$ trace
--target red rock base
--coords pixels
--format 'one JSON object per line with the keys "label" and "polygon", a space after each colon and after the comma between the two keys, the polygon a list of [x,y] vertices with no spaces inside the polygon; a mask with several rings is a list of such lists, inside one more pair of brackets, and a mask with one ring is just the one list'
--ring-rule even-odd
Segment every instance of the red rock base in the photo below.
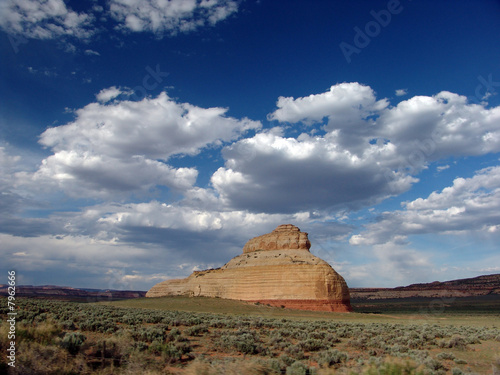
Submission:
{"label": "red rock base", "polygon": [[353,310],[351,306],[349,301],[343,301],[323,299],[317,300],[281,299],[279,300],[253,300],[248,302],[251,302],[265,304],[278,307],[283,307],[293,309],[303,310],[318,311],[343,312],[352,312]]}

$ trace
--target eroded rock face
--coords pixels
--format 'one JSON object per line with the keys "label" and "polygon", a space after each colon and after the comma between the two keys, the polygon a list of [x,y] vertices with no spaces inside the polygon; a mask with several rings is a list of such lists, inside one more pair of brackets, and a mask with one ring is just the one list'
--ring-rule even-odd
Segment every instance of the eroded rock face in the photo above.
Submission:
{"label": "eroded rock face", "polygon": [[299,228],[291,224],[279,225],[275,230],[270,233],[250,239],[245,245],[243,249],[243,254],[255,251],[264,250],[291,250],[295,249],[310,250],[311,245],[308,239],[308,233],[301,232]]}
{"label": "eroded rock face", "polygon": [[349,291],[344,279],[327,263],[309,252],[310,244],[307,233],[301,231],[295,226],[289,224],[279,226],[271,233],[250,239],[244,247],[243,254],[235,257],[219,269],[193,272],[187,279],[168,280],[155,285],[145,296],[150,297],[157,297],[173,295],[206,296],[250,301],[298,309],[347,312],[351,311]]}

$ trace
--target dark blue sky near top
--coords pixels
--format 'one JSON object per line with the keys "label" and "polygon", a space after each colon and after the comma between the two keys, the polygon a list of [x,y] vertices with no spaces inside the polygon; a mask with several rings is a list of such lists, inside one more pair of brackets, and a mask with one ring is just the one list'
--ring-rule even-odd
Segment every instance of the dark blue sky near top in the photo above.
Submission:
{"label": "dark blue sky near top", "polygon": [[[495,139],[496,109],[500,103],[500,2],[491,0],[473,1],[236,1],[193,2],[193,8],[177,18],[165,7],[164,30],[132,29],[111,11],[120,1],[57,1],[60,18],[72,13],[89,16],[89,22],[40,37],[36,30],[49,30],[47,24],[61,20],[49,15],[17,32],[10,18],[25,5],[46,3],[32,0],[11,0],[0,20],[0,139],[5,213],[5,253],[20,270],[31,250],[39,254],[40,267],[25,265],[27,283],[56,283],[93,288],[109,281],[104,275],[92,281],[83,276],[94,264],[81,254],[109,250],[127,253],[119,264],[105,257],[99,262],[104,274],[118,272],[122,285],[143,289],[164,278],[184,276],[193,269],[222,264],[252,236],[269,231],[284,220],[293,222],[316,238],[318,252],[345,275],[349,285],[394,285],[499,271],[494,252],[500,221],[493,213],[476,209],[480,201],[496,198],[498,187],[494,184],[499,157]],[[371,109],[372,129],[387,126],[385,135],[373,135],[372,146],[378,137],[399,146],[392,158],[407,161],[406,172],[412,168],[411,159],[422,156],[408,186],[390,187],[387,171],[396,169],[390,159],[362,156],[362,165],[344,159],[328,124],[345,108],[368,108],[372,92],[375,101],[387,100],[386,109]],[[455,151],[450,137],[437,140],[429,133],[429,116],[424,107],[406,108],[406,116],[417,116],[416,128],[396,131],[387,115],[402,103],[416,103],[419,97],[431,98],[444,90],[468,98],[449,107],[448,127],[464,122],[471,125],[461,133],[470,143],[458,142]],[[223,114],[197,129],[199,133],[180,136],[179,129],[170,126],[159,132],[165,139],[164,147],[155,135],[176,109],[188,114],[190,108],[224,108]],[[164,106],[165,113],[151,115],[136,143],[145,142],[140,155],[125,154],[134,139],[125,127],[124,113],[138,114]],[[334,111],[315,106],[331,88],[349,87],[347,105]],[[462,242],[482,250],[476,265],[466,266],[467,255],[443,249],[456,241],[455,236],[467,236]],[[58,281],[47,259],[56,258],[59,268],[74,258],[75,277],[65,273]],[[115,123],[113,137],[84,120],[84,115],[94,116],[95,110],[106,124]],[[148,254],[159,254],[165,268],[148,269]],[[99,103],[96,95],[114,87],[120,95]],[[296,101],[276,116],[280,96]],[[358,107],[355,82],[367,88]],[[74,123],[75,143],[62,131]],[[184,142],[190,143],[195,151],[173,150]],[[215,248],[209,257],[203,244],[208,238]],[[434,142],[429,152],[417,147],[430,139]],[[228,13],[211,22],[216,7]],[[193,29],[185,33],[176,22],[189,23]],[[479,223],[476,228],[464,229],[466,219]],[[181,245],[184,237],[192,236],[189,250]],[[234,126],[232,137],[222,132],[223,126]],[[444,225],[447,214],[453,215],[453,227]],[[193,112],[194,122],[210,116]],[[485,142],[485,147],[472,144],[475,136]],[[122,181],[116,191],[107,179]],[[389,264],[380,274],[371,273],[382,264]],[[129,9],[122,17],[142,14]],[[162,92],[168,94],[169,102],[159,100]],[[40,249],[27,249],[36,239]],[[244,129],[244,118],[255,122]],[[346,57],[345,45],[355,51]],[[474,103],[483,107],[483,112],[471,107]],[[46,130],[55,129],[49,140]],[[221,118],[235,120],[228,125]]]}
{"label": "dark blue sky near top", "polygon": [[[499,16],[500,6],[499,1],[449,1],[437,2],[400,0],[400,13],[391,15],[391,19],[359,54],[351,54],[351,64],[347,62],[339,46],[343,42],[354,46],[355,27],[365,30],[366,24],[375,21],[370,11],[386,11],[388,2],[357,1],[349,2],[316,1],[258,2],[242,2],[239,13],[216,27],[160,39],[148,33],[121,35],[112,29],[113,21],[104,22],[107,31],[88,44],[77,42],[78,52],[71,54],[58,47],[62,42],[30,40],[18,46],[19,52],[15,54],[6,34],[2,35],[3,84],[10,92],[2,102],[11,104],[7,109],[20,104],[28,91],[32,105],[27,110],[37,117],[53,108],[53,117],[44,120],[47,127],[66,107],[77,108],[82,101],[91,100],[96,91],[114,85],[133,87],[141,85],[147,66],[159,68],[170,75],[150,94],[156,94],[165,87],[173,86],[173,94],[181,100],[204,106],[227,106],[234,115],[262,118],[273,109],[277,96],[305,96],[315,92],[321,92],[337,82],[359,82],[368,84],[375,89],[379,97],[392,97],[395,89],[408,87],[413,95],[432,95],[444,89],[474,98],[479,76],[485,77],[497,71],[500,52],[497,36],[500,32]],[[28,66],[43,72],[41,77],[32,77],[27,70]],[[97,51],[101,56],[83,54],[87,48]]]}

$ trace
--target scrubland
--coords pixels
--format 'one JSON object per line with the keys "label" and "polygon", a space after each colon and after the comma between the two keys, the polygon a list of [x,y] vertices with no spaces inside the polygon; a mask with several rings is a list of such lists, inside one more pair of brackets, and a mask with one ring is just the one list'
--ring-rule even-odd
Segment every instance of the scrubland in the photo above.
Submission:
{"label": "scrubland", "polygon": [[[110,303],[83,303],[56,301],[19,299],[16,332],[16,367],[9,370],[13,374],[276,374],[454,374],[500,374],[500,315],[492,311],[487,314],[441,312],[425,313],[425,306],[420,312],[403,314],[329,313],[296,311],[234,301],[200,298],[160,298],[128,300]],[[0,374],[7,370],[6,352],[8,347],[5,299],[0,299],[2,322],[0,326]]]}

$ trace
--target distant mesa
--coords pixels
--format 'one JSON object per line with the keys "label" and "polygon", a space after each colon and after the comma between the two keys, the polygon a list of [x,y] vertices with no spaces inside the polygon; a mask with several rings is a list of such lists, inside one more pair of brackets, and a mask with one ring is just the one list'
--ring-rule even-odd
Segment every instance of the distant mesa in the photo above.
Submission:
{"label": "distant mesa", "polygon": [[348,286],[343,278],[326,262],[310,253],[311,244],[307,234],[294,225],[286,224],[279,226],[270,233],[250,239],[243,248],[243,254],[236,256],[221,268],[194,272],[188,277],[184,279],[169,280],[158,283],[147,292],[146,297],[157,297],[181,295],[215,297],[255,302],[295,309],[325,311],[348,312],[352,311]]}
{"label": "distant mesa", "polygon": [[357,301],[370,300],[396,299],[413,298],[430,298],[439,299],[448,298],[452,299],[456,298],[481,297],[492,299],[498,298],[500,294],[500,274],[493,274],[489,275],[484,275],[471,278],[454,280],[442,282],[436,281],[431,283],[417,284],[413,284],[408,286],[392,288],[350,288],[350,294],[352,299]]}

